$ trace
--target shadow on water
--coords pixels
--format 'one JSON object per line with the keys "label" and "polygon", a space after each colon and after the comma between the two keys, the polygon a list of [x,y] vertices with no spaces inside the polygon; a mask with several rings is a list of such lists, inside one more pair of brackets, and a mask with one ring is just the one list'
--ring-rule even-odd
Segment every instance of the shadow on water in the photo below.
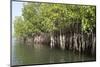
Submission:
{"label": "shadow on water", "polygon": [[14,40],[12,43],[12,65],[22,65],[33,64],[37,64],[52,63],[67,62],[71,62],[82,61],[86,61],[95,60],[95,58],[82,54],[76,53],[71,51],[58,49],[59,48],[50,48],[49,46],[40,44],[28,43],[24,44],[26,43],[21,43],[17,41]]}

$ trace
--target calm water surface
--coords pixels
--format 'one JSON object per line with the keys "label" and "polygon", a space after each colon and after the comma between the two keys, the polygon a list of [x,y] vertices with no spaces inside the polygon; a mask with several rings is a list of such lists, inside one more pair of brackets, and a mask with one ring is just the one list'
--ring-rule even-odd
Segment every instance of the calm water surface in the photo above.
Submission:
{"label": "calm water surface", "polygon": [[34,45],[29,43],[25,44],[26,43],[21,43],[17,41],[13,40],[12,43],[12,65],[22,65],[33,64],[37,64],[52,63],[56,63],[65,62],[69,62],[84,61],[90,61],[95,60],[95,58],[90,56],[85,55],[76,53],[71,51],[58,49],[59,48],[51,48],[48,46],[44,45],[34,44]]}

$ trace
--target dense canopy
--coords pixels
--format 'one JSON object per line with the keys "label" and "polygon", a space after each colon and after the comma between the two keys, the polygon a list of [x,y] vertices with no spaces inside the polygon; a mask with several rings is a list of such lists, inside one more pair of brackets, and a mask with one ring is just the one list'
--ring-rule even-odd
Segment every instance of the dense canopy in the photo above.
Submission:
{"label": "dense canopy", "polygon": [[95,14],[96,9],[95,6],[81,5],[72,5],[60,4],[44,3],[25,3],[23,8],[22,9],[22,16],[16,17],[14,23],[14,27],[16,36],[28,36],[34,34],[32,33],[46,32],[50,32],[62,29],[64,29],[64,28],[69,26],[70,24],[78,22],[79,23],[81,23],[82,27],[82,31],[87,32],[95,30],[96,26],[96,12]]}

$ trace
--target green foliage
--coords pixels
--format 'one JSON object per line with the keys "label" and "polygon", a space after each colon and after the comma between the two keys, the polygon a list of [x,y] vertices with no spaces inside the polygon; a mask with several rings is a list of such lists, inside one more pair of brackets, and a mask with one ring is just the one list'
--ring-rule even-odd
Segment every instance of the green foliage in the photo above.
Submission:
{"label": "green foliage", "polygon": [[20,17],[16,17],[14,22],[16,23],[14,25],[15,31],[16,36],[32,36],[33,33],[48,32],[52,32],[57,30],[59,31],[60,29],[64,29],[66,27],[70,26],[70,24],[78,22],[82,24],[82,31],[86,32],[93,31],[94,28],[95,30],[95,23],[96,23],[95,19],[96,21],[95,17],[96,17],[95,13],[96,9],[95,6],[85,6],[73,5],[57,4],[52,4],[48,3],[50,4],[44,3],[25,3],[23,8],[22,9],[22,16]]}
{"label": "green foliage", "polygon": [[25,34],[24,26],[23,22],[24,22],[22,18],[23,17],[16,17],[14,23],[15,35],[16,36],[24,36]]}
{"label": "green foliage", "polygon": [[84,13],[83,11],[81,15],[82,15],[81,21],[82,19],[82,30],[86,32],[92,31],[90,32],[94,31],[92,30],[96,28],[96,10],[95,6],[85,6],[83,7],[82,8],[82,12],[84,9]]}

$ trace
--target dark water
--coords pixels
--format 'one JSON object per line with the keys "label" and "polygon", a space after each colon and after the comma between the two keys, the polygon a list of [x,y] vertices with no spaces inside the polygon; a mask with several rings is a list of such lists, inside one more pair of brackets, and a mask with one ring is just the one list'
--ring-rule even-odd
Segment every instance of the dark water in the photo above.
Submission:
{"label": "dark water", "polygon": [[93,57],[82,54],[76,53],[71,51],[58,49],[59,48],[50,48],[50,47],[45,45],[35,44],[33,45],[29,43],[25,44],[24,43],[20,43],[17,41],[13,40],[12,43],[12,65],[20,65],[35,64],[39,64],[50,63],[54,63],[67,62],[65,63],[69,62],[84,61],[92,61],[96,59]]}

